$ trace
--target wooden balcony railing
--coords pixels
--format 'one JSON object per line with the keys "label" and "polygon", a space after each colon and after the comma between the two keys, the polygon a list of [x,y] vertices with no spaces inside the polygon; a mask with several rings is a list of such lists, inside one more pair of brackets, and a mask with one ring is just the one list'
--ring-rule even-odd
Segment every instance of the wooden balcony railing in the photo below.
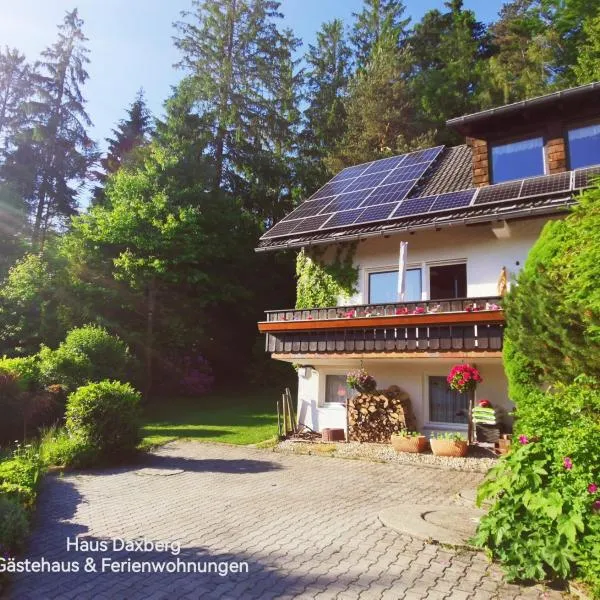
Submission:
{"label": "wooden balcony railing", "polygon": [[498,350],[502,349],[502,333],[504,317],[498,296],[481,298],[457,299],[424,302],[353,306],[316,309],[267,311],[267,320],[258,324],[259,330],[267,335],[266,350],[274,353],[403,352],[424,352]]}

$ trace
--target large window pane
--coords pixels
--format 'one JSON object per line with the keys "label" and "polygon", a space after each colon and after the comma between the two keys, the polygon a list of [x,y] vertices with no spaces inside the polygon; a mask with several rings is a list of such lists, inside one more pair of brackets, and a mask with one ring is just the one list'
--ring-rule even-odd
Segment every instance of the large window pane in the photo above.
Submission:
{"label": "large window pane", "polygon": [[429,421],[436,423],[465,424],[468,422],[468,396],[449,389],[445,376],[429,376]]}
{"label": "large window pane", "polygon": [[544,149],[543,138],[540,137],[511,143],[493,146],[491,150],[492,170],[492,183],[497,183],[510,180],[535,176],[544,174]]}
{"label": "large window pane", "polygon": [[430,278],[430,300],[436,300],[460,298],[465,298],[467,294],[467,283],[466,264],[460,264],[437,266],[430,266],[429,270]]}
{"label": "large window pane", "polygon": [[[368,302],[371,304],[382,303],[393,303],[399,301],[398,294],[398,270],[369,274],[369,298]],[[406,270],[406,289],[403,301],[407,302],[420,301],[422,297],[422,280],[420,267]]]}
{"label": "large window pane", "polygon": [[325,403],[340,403],[345,404],[348,398],[350,398],[353,392],[346,382],[346,376],[342,375],[326,375],[326,388]]}
{"label": "large window pane", "polygon": [[600,164],[600,124],[568,130],[568,142],[569,160],[570,168],[573,169]]}

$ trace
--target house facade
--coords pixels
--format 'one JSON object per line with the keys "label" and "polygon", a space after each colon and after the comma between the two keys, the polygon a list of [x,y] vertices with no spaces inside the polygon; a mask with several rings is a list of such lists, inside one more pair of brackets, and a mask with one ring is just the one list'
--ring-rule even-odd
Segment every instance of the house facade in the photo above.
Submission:
{"label": "house facade", "polygon": [[[352,392],[345,383],[347,371],[362,367],[376,378],[379,390],[395,384],[409,394],[420,430],[467,431],[466,398],[449,390],[445,379],[452,365],[463,362],[477,366],[484,380],[476,391],[476,400],[487,399],[504,414],[504,424],[509,428],[511,403],[501,359],[504,321],[501,297],[517,275],[547,220],[562,218],[600,170],[600,83],[588,85],[454,119],[446,124],[465,137],[464,146],[433,148],[345,169],[261,237],[257,251],[303,250],[310,256],[318,247],[318,261],[333,262],[341,244],[351,255],[358,274],[353,295],[339,297],[335,306],[268,311],[258,330],[266,335],[266,349],[274,359],[298,364],[298,420],[317,432],[327,427],[346,428],[346,400]],[[400,260],[402,241],[407,244]]]}

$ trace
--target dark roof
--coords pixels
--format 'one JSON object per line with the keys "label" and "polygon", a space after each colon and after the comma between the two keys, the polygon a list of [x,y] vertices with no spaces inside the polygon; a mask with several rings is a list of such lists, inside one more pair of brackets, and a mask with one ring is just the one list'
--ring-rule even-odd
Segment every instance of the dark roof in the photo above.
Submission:
{"label": "dark roof", "polygon": [[471,187],[472,179],[472,153],[470,148],[466,145],[462,145],[445,149],[441,156],[432,168],[429,176],[425,176],[424,183],[417,188],[411,195],[411,197],[422,197],[463,190]]}
{"label": "dark roof", "polygon": [[261,240],[257,250],[264,251],[279,249],[296,248],[313,245],[338,242],[392,234],[421,229],[434,229],[453,226],[466,225],[510,219],[527,218],[564,213],[576,202],[572,196],[563,196],[559,198],[554,197],[538,198],[527,201],[511,202],[500,205],[491,205],[475,206],[452,212],[446,215],[434,214],[406,218],[401,220],[373,225],[348,228],[335,232],[322,232],[292,237]]}
{"label": "dark roof", "polygon": [[485,139],[491,130],[506,131],[508,127],[529,127],[536,122],[549,122],[554,119],[563,120],[571,120],[582,117],[582,111],[591,110],[594,116],[597,112],[597,102],[600,97],[600,82],[591,83],[505,105],[454,118],[447,121],[446,125],[465,136],[481,136]]}

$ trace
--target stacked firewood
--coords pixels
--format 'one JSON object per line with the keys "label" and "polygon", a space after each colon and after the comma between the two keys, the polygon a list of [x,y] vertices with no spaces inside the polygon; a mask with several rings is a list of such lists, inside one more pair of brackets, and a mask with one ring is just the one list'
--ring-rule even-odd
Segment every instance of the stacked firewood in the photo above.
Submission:
{"label": "stacked firewood", "polygon": [[405,430],[416,431],[416,422],[409,397],[407,393],[397,388],[390,390],[368,393],[360,393],[348,401],[348,441],[388,443],[392,434]]}

